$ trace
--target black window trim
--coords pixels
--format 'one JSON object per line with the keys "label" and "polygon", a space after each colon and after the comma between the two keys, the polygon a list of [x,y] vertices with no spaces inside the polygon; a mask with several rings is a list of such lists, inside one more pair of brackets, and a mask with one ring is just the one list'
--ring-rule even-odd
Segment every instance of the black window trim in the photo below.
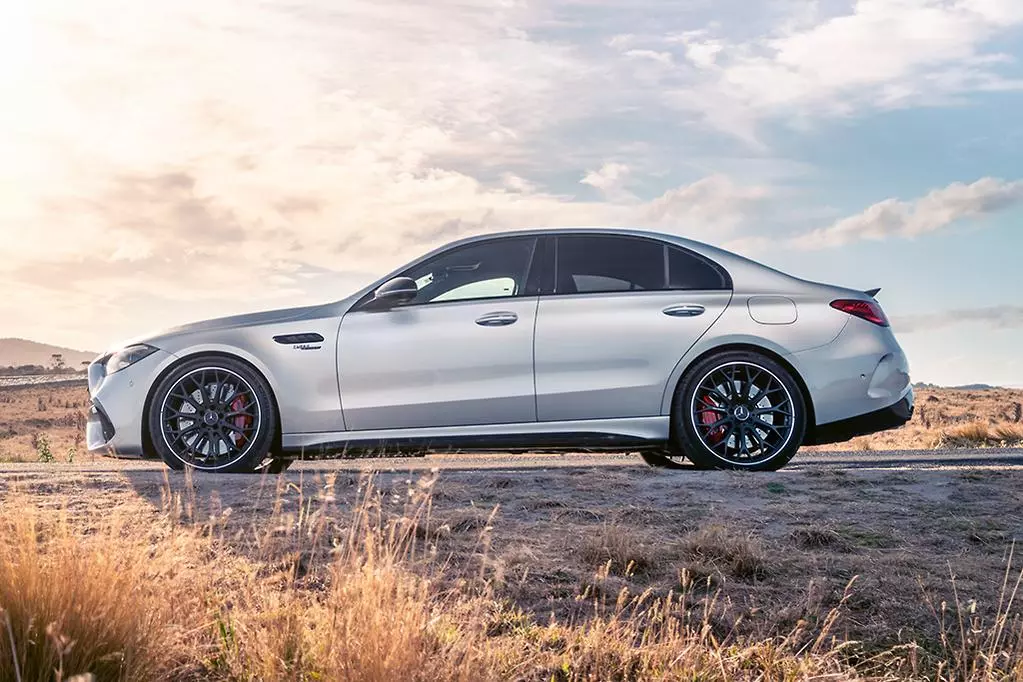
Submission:
{"label": "black window trim", "polygon": [[467,243],[463,243],[435,254],[431,258],[417,262],[390,278],[405,277],[409,271],[420,267],[430,262],[449,255],[459,250],[506,241],[532,239],[532,246],[519,292],[511,296],[497,296],[438,301],[411,302],[391,307],[376,309],[369,305],[373,300],[375,289],[369,291],[352,307],[352,311],[365,311],[380,312],[426,306],[464,304],[477,302],[496,301],[534,297],[539,294],[528,294],[524,293],[537,258],[539,244],[544,235],[528,234],[521,235],[503,235],[499,237],[477,240]]}
{"label": "black window trim", "polygon": [[[570,232],[551,235],[554,246],[552,289],[548,291],[541,289],[539,296],[579,296],[643,294],[654,292],[692,292],[733,291],[734,284],[729,272],[717,262],[705,256],[683,246],[660,239],[639,235],[598,232]],[[564,237],[606,237],[651,242],[662,246],[665,287],[656,289],[624,290],[617,290],[586,292],[557,292],[558,275],[560,239]],[[724,287],[709,289],[679,289],[670,287],[670,273],[669,262],[671,249],[675,249],[708,265],[722,276]]]}

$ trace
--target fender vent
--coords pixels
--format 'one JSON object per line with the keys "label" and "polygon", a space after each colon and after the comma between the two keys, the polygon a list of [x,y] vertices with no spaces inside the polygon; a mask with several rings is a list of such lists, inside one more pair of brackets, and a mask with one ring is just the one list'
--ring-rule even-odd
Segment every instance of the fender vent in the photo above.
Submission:
{"label": "fender vent", "polygon": [[289,345],[315,343],[320,343],[324,341],[324,337],[317,333],[300,333],[298,334],[279,335],[273,337],[274,341],[283,345]]}

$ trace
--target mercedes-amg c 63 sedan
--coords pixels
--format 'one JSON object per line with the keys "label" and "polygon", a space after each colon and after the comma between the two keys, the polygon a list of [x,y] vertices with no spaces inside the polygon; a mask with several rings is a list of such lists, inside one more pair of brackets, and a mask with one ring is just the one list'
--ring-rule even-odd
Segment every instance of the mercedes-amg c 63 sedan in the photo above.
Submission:
{"label": "mercedes-amg c 63 sedan", "polygon": [[430,252],[340,302],[224,318],[174,328],[103,355],[88,368],[92,405],[87,445],[118,455],[159,456],[171,467],[227,472],[282,471],[293,459],[343,455],[418,454],[436,450],[561,451],[598,450],[639,452],[649,464],[672,467],[688,458],[697,468],[778,469],[790,460],[801,445],[832,442],[901,425],[911,417],[913,398],[906,359],[873,292],[863,292],[797,279],[723,250],[675,236],[622,229],[549,229],[472,237]]}

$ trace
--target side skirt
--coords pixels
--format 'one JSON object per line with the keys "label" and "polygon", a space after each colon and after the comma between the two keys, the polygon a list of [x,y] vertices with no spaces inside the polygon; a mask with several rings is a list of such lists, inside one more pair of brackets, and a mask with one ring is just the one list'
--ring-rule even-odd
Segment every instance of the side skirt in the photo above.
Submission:
{"label": "side skirt", "polygon": [[434,452],[498,451],[503,452],[629,451],[663,448],[669,439],[670,420],[668,416],[651,417],[464,426],[287,434],[282,437],[282,454],[289,457],[313,458],[330,456],[407,455],[413,456]]}

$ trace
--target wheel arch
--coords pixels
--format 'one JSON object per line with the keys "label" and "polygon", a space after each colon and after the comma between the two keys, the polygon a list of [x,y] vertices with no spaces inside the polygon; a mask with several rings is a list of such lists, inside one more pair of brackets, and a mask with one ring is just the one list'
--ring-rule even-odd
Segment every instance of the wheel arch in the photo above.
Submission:
{"label": "wheel arch", "polygon": [[[772,359],[786,369],[794,379],[802,395],[807,410],[806,431],[803,442],[813,442],[814,433],[816,428],[816,417],[812,396],[805,381],[794,365],[778,352],[767,347],[748,342],[734,342],[715,346],[704,351],[688,362],[672,387],[670,410],[669,414],[673,414],[682,384],[689,375],[691,369],[704,360],[712,356],[734,351],[742,351],[758,353]],[[670,419],[671,436],[674,440],[675,419]]]}
{"label": "wheel arch", "polygon": [[180,356],[166,367],[154,378],[147,392],[143,407],[142,430],[142,438],[143,452],[146,458],[158,459],[159,457],[152,445],[152,436],[149,426],[149,414],[155,394],[157,388],[169,374],[186,362],[206,358],[223,358],[238,362],[244,365],[265,381],[273,404],[275,415],[275,429],[274,436],[271,446],[271,454],[278,455],[282,450],[282,431],[281,412],[278,399],[272,383],[263,371],[247,359],[235,354],[223,351],[200,351],[191,354]]}

